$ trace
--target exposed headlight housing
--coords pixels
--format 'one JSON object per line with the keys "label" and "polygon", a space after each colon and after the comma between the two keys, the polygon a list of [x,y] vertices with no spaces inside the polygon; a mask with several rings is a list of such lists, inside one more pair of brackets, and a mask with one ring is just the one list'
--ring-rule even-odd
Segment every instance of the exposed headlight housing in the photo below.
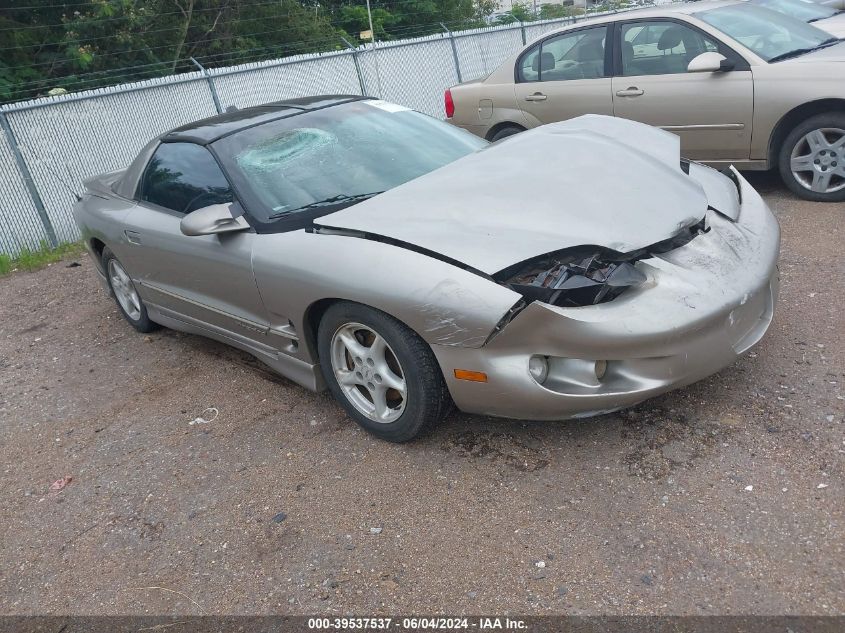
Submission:
{"label": "exposed headlight housing", "polygon": [[680,248],[699,235],[707,231],[705,217],[698,222],[683,229],[670,238],[633,252],[622,253],[595,246],[574,247],[522,262],[496,273],[494,279],[522,295],[528,302],[537,301],[564,307],[576,307],[593,305],[613,300],[628,288],[638,286],[647,281],[647,277],[636,265],[639,260]]}

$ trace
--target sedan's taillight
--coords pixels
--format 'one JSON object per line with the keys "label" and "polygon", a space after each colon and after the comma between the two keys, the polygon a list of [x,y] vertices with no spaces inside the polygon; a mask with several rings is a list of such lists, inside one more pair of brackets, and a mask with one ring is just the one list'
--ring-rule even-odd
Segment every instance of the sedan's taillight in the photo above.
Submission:
{"label": "sedan's taillight", "polygon": [[455,110],[454,103],[450,89],[446,89],[444,97],[445,103],[445,112],[447,118],[453,118]]}

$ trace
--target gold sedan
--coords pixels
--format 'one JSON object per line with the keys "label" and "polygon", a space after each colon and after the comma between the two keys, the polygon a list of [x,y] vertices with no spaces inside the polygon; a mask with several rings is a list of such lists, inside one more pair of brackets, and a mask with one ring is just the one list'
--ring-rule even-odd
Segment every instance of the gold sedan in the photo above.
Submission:
{"label": "gold sedan", "polygon": [[[508,59],[488,77],[449,88],[445,96],[447,121],[493,142],[536,126],[591,113],[623,117],[669,130],[680,136],[683,156],[717,167],[733,165],[742,170],[763,170],[777,167],[788,187],[802,198],[819,201],[845,201],[845,42],[795,18],[757,6],[718,1],[661,6],[578,22],[545,35]],[[566,168],[566,157],[561,157],[561,168]]]}

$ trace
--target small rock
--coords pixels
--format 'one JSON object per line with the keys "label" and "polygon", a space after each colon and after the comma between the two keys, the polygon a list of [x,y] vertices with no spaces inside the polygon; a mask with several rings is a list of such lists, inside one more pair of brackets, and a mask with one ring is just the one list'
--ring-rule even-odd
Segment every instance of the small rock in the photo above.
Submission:
{"label": "small rock", "polygon": [[833,422],[834,420],[834,415],[827,415],[826,418],[825,418],[827,422]]}
{"label": "small rock", "polygon": [[281,523],[282,522],[287,518],[287,514],[283,512],[281,512],[272,517],[272,520],[277,523]]}
{"label": "small rock", "polygon": [[661,499],[661,501],[663,504],[667,504],[669,502],[669,498],[668,495],[664,495]]}
{"label": "small rock", "polygon": [[828,487],[828,484],[822,483],[821,483],[817,485],[817,489],[823,489]]}
{"label": "small rock", "polygon": [[370,533],[375,534],[380,534],[383,530],[383,528],[381,527],[371,527],[370,529]]}
{"label": "small rock", "polygon": [[648,586],[652,586],[654,582],[654,579],[650,576],[646,574],[642,575],[640,579],[642,583]]}
{"label": "small rock", "polygon": [[564,596],[568,593],[568,589],[567,588],[562,586],[557,588],[556,592],[559,597],[563,597]]}
{"label": "small rock", "polygon": [[469,591],[467,594],[467,595],[470,599],[474,599],[477,598],[478,594],[478,592],[476,591]]}
{"label": "small rock", "polygon": [[745,491],[753,491],[753,485],[749,485],[744,488]]}
{"label": "small rock", "polygon": [[546,567],[546,563],[543,561],[542,560],[535,562],[535,564],[536,567],[541,569]]}

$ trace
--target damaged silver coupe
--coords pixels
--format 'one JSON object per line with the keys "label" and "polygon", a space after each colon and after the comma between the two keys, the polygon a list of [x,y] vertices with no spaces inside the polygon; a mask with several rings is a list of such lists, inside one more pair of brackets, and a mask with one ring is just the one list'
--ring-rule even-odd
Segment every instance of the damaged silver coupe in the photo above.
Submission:
{"label": "damaged silver coupe", "polygon": [[446,414],[452,403],[465,412],[528,419],[553,420],[607,413],[703,378],[726,366],[760,340],[771,323],[778,285],[779,226],[761,198],[734,169],[721,172],[681,159],[676,135],[622,119],[588,116],[543,126],[492,145],[457,128],[396,105],[362,97],[322,97],[293,100],[232,112],[166,132],[146,146],[127,169],[90,179],[74,213],[100,274],[129,324],[144,333],[160,325],[217,339],[253,354],[281,374],[312,390],[330,389],[352,418],[373,434],[391,441],[408,441]]}

